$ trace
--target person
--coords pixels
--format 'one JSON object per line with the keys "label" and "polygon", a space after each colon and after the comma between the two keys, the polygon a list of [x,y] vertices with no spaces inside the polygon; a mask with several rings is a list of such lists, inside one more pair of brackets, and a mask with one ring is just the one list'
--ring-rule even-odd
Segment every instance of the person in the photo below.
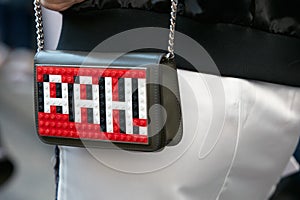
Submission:
{"label": "person", "polygon": [[[176,56],[183,112],[184,142],[197,126],[197,136],[187,151],[173,163],[163,168],[142,173],[138,169],[145,165],[152,166],[160,161],[168,158],[169,153],[181,149],[183,144],[153,154],[141,153],[135,156],[107,150],[100,151],[96,156],[81,148],[58,146],[56,155],[58,160],[57,171],[57,199],[93,199],[101,197],[108,199],[205,199],[239,200],[266,199],[271,193],[295,148],[299,139],[300,105],[300,82],[299,53],[300,49],[299,30],[299,1],[294,0],[286,1],[254,0],[250,1],[220,0],[207,1],[185,0],[178,3],[177,31],[183,33],[202,45],[219,69],[220,77],[205,70],[198,72],[188,63]],[[63,14],[63,25],[58,50],[67,50],[90,51],[101,42],[114,35],[131,29],[143,27],[169,27],[170,0],[123,0],[94,0],[78,1],[42,0],[41,2],[45,7],[59,11]],[[219,111],[218,107],[210,106],[212,101],[199,74],[203,77],[222,80],[226,99],[224,103],[226,110],[225,120],[219,135],[209,131],[209,120],[212,112],[208,107]],[[214,88],[214,83],[207,83],[209,88]],[[100,162],[94,157],[103,158],[105,162]],[[191,123],[197,115],[199,122]],[[184,45],[177,47],[175,38],[175,48],[184,48]],[[136,172],[126,170],[136,167]],[[193,102],[193,95],[197,96]],[[219,98],[217,102],[224,102]]]}

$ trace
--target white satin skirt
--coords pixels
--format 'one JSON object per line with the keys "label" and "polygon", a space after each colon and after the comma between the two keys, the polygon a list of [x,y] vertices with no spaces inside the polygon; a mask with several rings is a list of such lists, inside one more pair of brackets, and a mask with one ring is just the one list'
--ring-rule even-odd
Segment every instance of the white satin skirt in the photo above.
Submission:
{"label": "white satin skirt", "polygon": [[152,153],[130,152],[114,150],[77,148],[73,147],[60,147],[60,157],[58,195],[58,200],[203,200],[264,200],[268,198],[273,187],[279,180],[297,145],[300,133],[300,88],[234,78],[221,77],[182,70],[178,70],[179,82],[183,116],[183,138],[177,146],[166,147],[163,151]]}

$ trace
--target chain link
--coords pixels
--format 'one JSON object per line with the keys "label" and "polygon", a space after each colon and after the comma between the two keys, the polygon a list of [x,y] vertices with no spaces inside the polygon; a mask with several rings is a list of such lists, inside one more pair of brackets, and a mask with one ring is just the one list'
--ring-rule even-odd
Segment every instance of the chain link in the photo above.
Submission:
{"label": "chain link", "polygon": [[40,0],[34,0],[34,4],[35,18],[36,25],[37,43],[37,50],[38,52],[44,49],[44,36],[43,25],[42,14],[42,10],[40,2]]}
{"label": "chain link", "polygon": [[[168,59],[172,59],[175,57],[174,50],[174,44],[175,30],[176,20],[177,10],[178,0],[171,0],[171,10],[170,25],[169,30],[170,28],[168,43],[168,52],[165,57]],[[40,51],[44,49],[44,33],[43,29],[42,10],[40,0],[34,0],[34,4],[35,18],[36,25],[37,43],[37,51]]]}
{"label": "chain link", "polygon": [[176,19],[178,3],[178,0],[171,0],[171,8],[170,29],[168,43],[168,52],[165,57],[168,59],[173,59],[175,56],[174,51],[174,47],[175,31]]}

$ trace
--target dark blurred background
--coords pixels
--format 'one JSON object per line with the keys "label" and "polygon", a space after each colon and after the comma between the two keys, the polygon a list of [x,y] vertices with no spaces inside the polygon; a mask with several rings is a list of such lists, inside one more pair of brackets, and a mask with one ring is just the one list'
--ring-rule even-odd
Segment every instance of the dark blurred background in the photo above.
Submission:
{"label": "dark blurred background", "polygon": [[[0,103],[0,200],[46,200],[54,199],[55,190],[53,164],[54,165],[53,157],[54,147],[40,143],[35,132],[33,114],[33,60],[35,49],[35,29],[33,7],[31,0],[0,0]],[[271,200],[300,200],[300,173],[296,173],[282,179],[277,188]],[[60,30],[61,16],[57,13],[48,10],[44,10],[46,46],[47,49],[55,49]],[[296,158],[300,163],[300,147],[295,153]]]}

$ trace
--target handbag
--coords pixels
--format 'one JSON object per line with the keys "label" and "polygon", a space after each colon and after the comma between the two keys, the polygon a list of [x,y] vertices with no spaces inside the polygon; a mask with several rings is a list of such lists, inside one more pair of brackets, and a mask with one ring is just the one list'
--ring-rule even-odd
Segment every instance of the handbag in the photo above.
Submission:
{"label": "handbag", "polygon": [[171,21],[168,48],[168,53],[149,52],[134,52],[122,54],[102,52],[94,53],[74,51],[50,51],[44,50],[44,40],[41,5],[39,0],[34,0],[37,34],[37,52],[34,59],[34,83],[36,128],[39,138],[44,142],[49,144],[86,147],[108,148],[138,151],[147,151],[151,152],[161,150],[168,145],[177,145],[182,139],[182,121],[178,80],[174,58],[174,39],[177,5],[177,0],[171,0]]}

